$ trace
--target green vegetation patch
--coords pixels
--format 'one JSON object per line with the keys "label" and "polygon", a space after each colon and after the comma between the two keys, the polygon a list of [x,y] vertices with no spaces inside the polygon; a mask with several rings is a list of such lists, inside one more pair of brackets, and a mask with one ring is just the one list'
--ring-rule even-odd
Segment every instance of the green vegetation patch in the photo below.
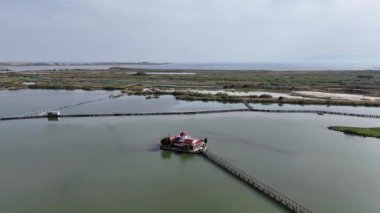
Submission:
{"label": "green vegetation patch", "polygon": [[345,133],[345,134],[362,136],[365,137],[371,137],[380,138],[380,127],[376,128],[366,128],[352,127],[334,126],[330,126],[332,127],[328,127],[328,129]]}
{"label": "green vegetation patch", "polygon": [[[107,70],[73,70],[12,72],[0,73],[0,89],[61,89],[72,90],[76,89],[91,90],[121,90],[130,95],[156,95],[173,94],[177,99],[193,101],[216,101],[233,103],[242,102],[243,97],[236,97],[223,94],[212,95],[208,94],[198,94],[186,91],[189,89],[206,90],[215,90],[232,89],[239,92],[261,91],[287,93],[295,91],[316,91],[332,93],[341,93],[356,94],[380,97],[380,72],[371,70],[363,71],[315,71],[311,72],[301,71],[286,71],[282,72],[262,71],[196,70],[164,70],[126,68],[114,69]],[[256,103],[307,104],[339,105],[364,106],[380,106],[380,100],[376,101],[368,100],[348,100],[310,99],[275,98],[267,95],[245,97],[247,102]],[[194,75],[169,74],[170,72],[190,72]],[[22,82],[34,82],[36,85],[26,85]],[[159,73],[167,73],[162,75]]]}

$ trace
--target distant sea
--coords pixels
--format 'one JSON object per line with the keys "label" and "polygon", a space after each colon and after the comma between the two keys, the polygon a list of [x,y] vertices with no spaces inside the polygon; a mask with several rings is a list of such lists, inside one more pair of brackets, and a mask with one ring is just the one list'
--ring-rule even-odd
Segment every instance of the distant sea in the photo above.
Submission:
{"label": "distant sea", "polygon": [[[380,67],[375,65],[361,64],[340,64],[336,63],[332,64],[324,64],[320,63],[316,64],[310,63],[168,63],[170,64],[150,65],[124,65],[120,67],[138,68],[159,69],[182,70],[259,70],[282,71],[306,71],[329,70],[380,70]],[[30,71],[68,69],[88,69],[101,70],[108,69],[113,66],[107,65],[60,65],[58,66],[0,66],[0,71],[8,70],[17,72],[24,71]]]}

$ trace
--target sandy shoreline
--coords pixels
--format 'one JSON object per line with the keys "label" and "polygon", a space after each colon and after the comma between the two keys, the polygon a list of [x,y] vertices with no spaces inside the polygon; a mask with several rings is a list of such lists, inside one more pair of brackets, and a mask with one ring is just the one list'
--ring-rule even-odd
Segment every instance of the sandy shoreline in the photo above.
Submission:
{"label": "sandy shoreline", "polygon": [[247,92],[242,92],[230,90],[186,90],[189,92],[194,92],[204,94],[212,94],[210,95],[225,94],[231,96],[237,96],[242,97],[253,96],[270,95],[274,98],[280,98],[278,97],[297,99],[328,99],[341,100],[360,101],[364,100],[369,101],[367,100],[374,101],[380,101],[380,97],[377,97],[361,95],[349,94],[331,93],[312,91],[294,91],[290,93],[268,92],[263,91]]}
{"label": "sandy shoreline", "polygon": [[309,91],[295,91],[291,94],[303,97],[313,98],[326,99],[346,100],[352,100],[356,101],[365,100],[377,101],[380,100],[380,97],[367,96],[363,95],[348,94],[330,93],[323,92]]}

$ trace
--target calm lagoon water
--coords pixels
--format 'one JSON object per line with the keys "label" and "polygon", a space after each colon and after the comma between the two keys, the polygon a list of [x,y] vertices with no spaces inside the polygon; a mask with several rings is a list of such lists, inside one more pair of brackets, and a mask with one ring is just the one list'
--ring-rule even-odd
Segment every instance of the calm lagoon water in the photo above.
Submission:
{"label": "calm lagoon water", "polygon": [[[62,119],[58,122],[43,120],[0,122],[0,212],[195,212],[284,212],[281,208],[199,156],[159,151],[158,140],[167,134],[187,130],[195,136],[208,137],[210,150],[219,155],[316,212],[378,212],[380,191],[380,169],[380,143],[378,139],[347,136],[341,133],[327,130],[328,125],[380,126],[379,120],[324,115],[252,113],[248,112],[211,115],[156,117],[89,118]],[[79,102],[107,97],[110,92],[23,90],[0,92],[0,115],[22,114],[71,104],[63,113],[130,111],[171,111],[232,108],[242,108],[243,104],[227,104],[177,101],[170,96],[152,100],[132,96],[75,106]],[[350,108],[343,109],[364,112],[367,108]],[[380,108],[369,108],[378,113]],[[18,99],[12,94],[19,94]]]}
{"label": "calm lagoon water", "polygon": [[118,94],[121,92],[93,91],[87,91],[77,90],[73,91],[59,90],[18,90],[16,91],[0,91],[0,117],[16,115],[24,115],[41,112],[48,110],[59,110],[63,113],[101,113],[124,112],[158,112],[181,111],[219,109],[231,109],[245,107],[241,104],[223,104],[212,102],[194,102],[178,101],[172,96],[162,96],[158,99],[151,99],[147,100],[144,96],[124,96],[114,99],[107,99],[111,94]]}

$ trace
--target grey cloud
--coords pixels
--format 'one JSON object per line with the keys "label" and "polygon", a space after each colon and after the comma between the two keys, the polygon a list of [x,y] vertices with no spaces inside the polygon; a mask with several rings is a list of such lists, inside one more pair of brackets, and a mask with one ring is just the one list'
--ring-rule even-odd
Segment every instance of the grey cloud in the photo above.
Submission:
{"label": "grey cloud", "polygon": [[155,0],[108,0],[25,0],[15,1],[5,0],[0,3],[0,25],[2,29],[0,44],[0,60],[5,61],[118,61],[143,61],[198,62],[345,62],[372,62],[378,59],[380,45],[377,41],[377,35],[380,31],[380,16],[377,12],[380,8],[380,4],[373,0],[324,0],[318,1],[314,0],[218,0]]}

